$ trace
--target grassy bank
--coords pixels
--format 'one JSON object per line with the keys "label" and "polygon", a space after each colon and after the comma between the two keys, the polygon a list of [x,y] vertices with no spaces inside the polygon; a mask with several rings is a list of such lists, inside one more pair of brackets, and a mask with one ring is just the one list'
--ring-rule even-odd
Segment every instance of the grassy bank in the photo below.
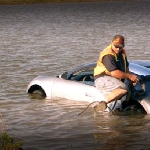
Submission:
{"label": "grassy bank", "polygon": [[48,3],[63,3],[78,2],[104,2],[109,1],[107,2],[116,1],[134,1],[132,0],[0,0],[0,5],[8,5],[23,4],[33,4]]}

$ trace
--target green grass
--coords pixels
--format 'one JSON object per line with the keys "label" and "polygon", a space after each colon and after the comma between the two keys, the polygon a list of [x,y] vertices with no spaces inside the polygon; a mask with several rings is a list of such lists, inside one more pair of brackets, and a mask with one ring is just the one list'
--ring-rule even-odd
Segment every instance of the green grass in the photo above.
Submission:
{"label": "green grass", "polygon": [[0,149],[3,150],[20,150],[21,149],[22,150],[21,145],[22,147],[22,141],[18,141],[13,137],[12,137],[5,132],[3,133],[1,133],[0,136]]}

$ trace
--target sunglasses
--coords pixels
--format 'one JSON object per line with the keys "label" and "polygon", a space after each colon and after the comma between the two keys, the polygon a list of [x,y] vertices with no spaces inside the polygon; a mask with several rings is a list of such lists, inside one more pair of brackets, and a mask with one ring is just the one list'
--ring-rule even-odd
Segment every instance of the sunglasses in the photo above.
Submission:
{"label": "sunglasses", "polygon": [[115,49],[116,48],[122,49],[123,47],[118,45],[114,45]]}

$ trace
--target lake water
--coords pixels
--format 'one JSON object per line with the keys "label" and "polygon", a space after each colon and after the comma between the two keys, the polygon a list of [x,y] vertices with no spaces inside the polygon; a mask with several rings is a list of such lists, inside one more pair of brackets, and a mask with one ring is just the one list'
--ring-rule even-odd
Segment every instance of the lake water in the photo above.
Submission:
{"label": "lake water", "polygon": [[103,113],[99,114],[95,114],[92,108],[87,109],[81,116],[77,115],[88,105],[84,103],[74,102],[67,100],[34,99],[26,93],[27,86],[32,79],[39,75],[45,74],[50,76],[54,76],[71,69],[86,63],[96,62],[100,51],[104,49],[110,42],[115,34],[120,34],[124,35],[126,40],[125,46],[129,60],[138,59],[150,59],[150,51],[149,47],[150,43],[150,1],[142,1],[124,2],[105,2],[62,4],[28,5],[0,6],[0,52],[1,56],[0,69],[0,112],[3,118],[2,122],[6,127],[6,131],[13,136],[23,140],[23,148],[26,150],[112,150],[148,150],[150,146],[150,116],[138,114],[120,115],[115,116]]}

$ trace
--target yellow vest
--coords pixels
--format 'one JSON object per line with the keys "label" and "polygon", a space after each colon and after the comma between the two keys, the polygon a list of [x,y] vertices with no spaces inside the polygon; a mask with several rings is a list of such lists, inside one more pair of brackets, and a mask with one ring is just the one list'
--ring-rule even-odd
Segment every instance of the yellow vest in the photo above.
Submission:
{"label": "yellow vest", "polygon": [[[111,43],[108,47],[101,52],[99,58],[97,62],[97,65],[94,69],[94,76],[103,74],[104,73],[108,75],[110,75],[110,73],[106,68],[102,62],[102,60],[104,56],[109,54],[115,56],[116,62],[117,60],[117,56],[113,50],[112,51]],[[124,52],[122,54],[124,62],[124,66],[125,72],[127,71],[126,56],[126,52],[124,49],[122,51]]]}

